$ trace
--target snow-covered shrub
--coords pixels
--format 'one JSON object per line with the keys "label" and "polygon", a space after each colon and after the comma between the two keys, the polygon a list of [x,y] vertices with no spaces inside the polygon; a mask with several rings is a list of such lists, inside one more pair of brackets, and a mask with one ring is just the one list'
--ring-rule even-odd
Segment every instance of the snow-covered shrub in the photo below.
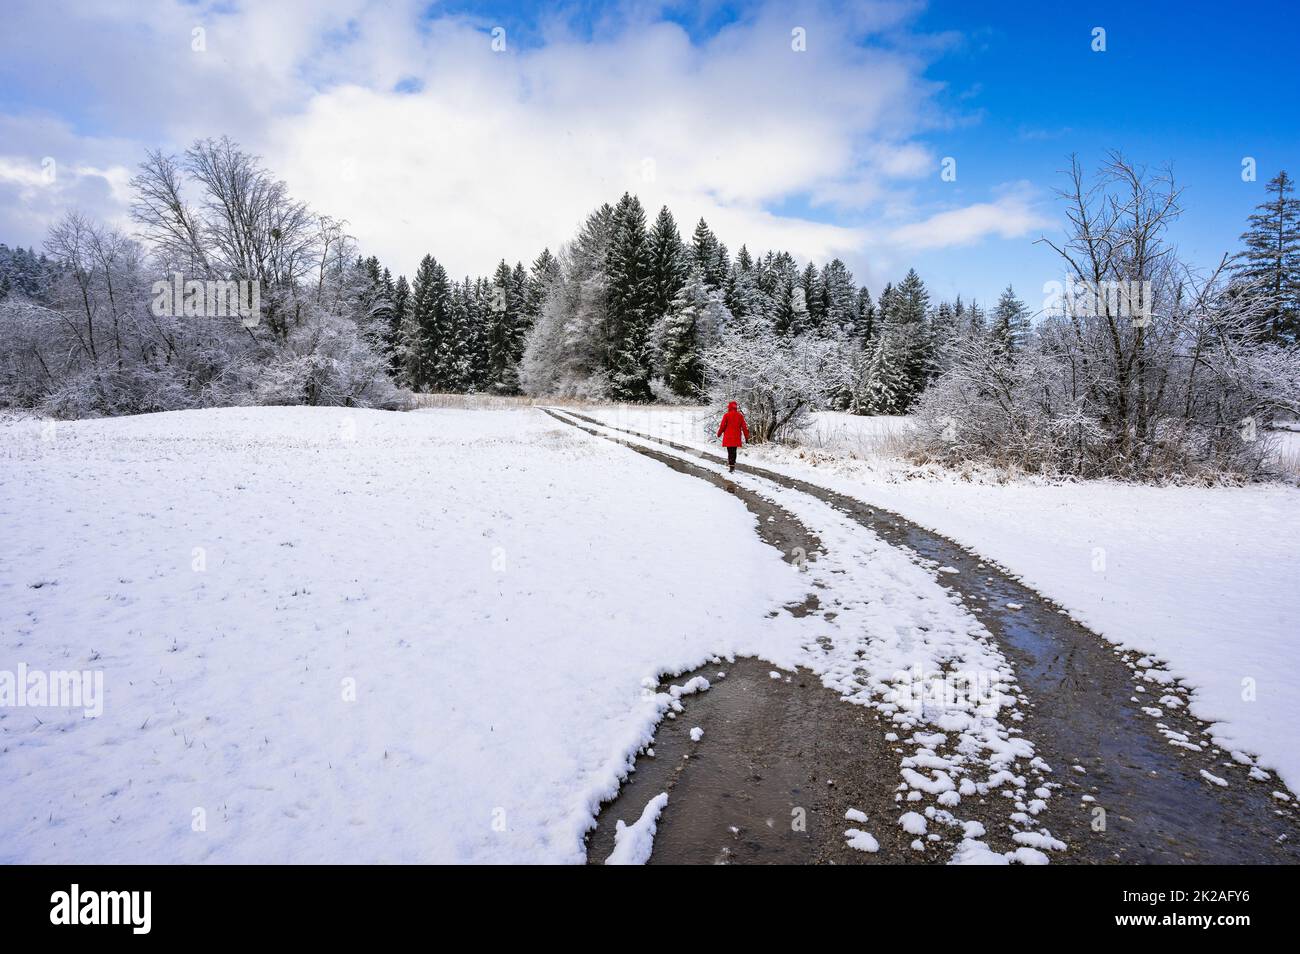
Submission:
{"label": "snow-covered shrub", "polygon": [[722,291],[707,284],[699,266],[693,268],[665,314],[658,319],[650,333],[656,358],[655,364],[672,399],[694,401],[703,396],[704,370],[701,353],[716,344],[721,331],[732,322],[732,316],[726,305]]}
{"label": "snow-covered shrub", "polygon": [[63,379],[42,401],[41,410],[52,416],[66,419],[148,413],[189,408],[195,405],[194,396],[177,376],[174,369],[140,364],[118,367],[87,367]]}
{"label": "snow-covered shrub", "polygon": [[990,337],[970,338],[953,349],[951,368],[923,393],[916,407],[916,428],[912,440],[917,457],[952,465],[973,461],[1023,469],[1060,471],[1066,469],[1071,446],[1091,446],[1105,437],[1095,421],[1080,413],[1079,403],[1069,400],[1061,388],[1062,366],[1040,350],[1027,351],[1014,360],[1008,358]]}
{"label": "snow-covered shrub", "polygon": [[338,315],[324,314],[311,317],[305,326],[294,329],[284,347],[261,369],[255,388],[255,401],[264,404],[294,404],[393,408],[404,404],[404,397],[384,373],[387,359],[357,332],[356,325]]}
{"label": "snow-covered shrub", "polygon": [[57,353],[44,346],[60,337],[59,318],[57,312],[16,295],[12,295],[0,303],[0,406],[35,408],[44,400],[52,385],[62,376],[64,369]]}
{"label": "snow-covered shrub", "polygon": [[1227,278],[1226,261],[1206,276],[1181,265],[1162,235],[1178,213],[1178,191],[1167,173],[1152,176],[1113,154],[1094,184],[1086,183],[1077,163],[1073,166],[1066,240],[1057,247],[1072,285],[1084,288],[1082,299],[1072,291],[1053,304],[1027,341],[1017,332],[1013,348],[1006,333],[975,336],[960,343],[946,370],[920,401],[916,454],[945,462],[974,461],[1071,474],[1146,480],[1248,478],[1263,474],[1275,455],[1266,429],[1278,413],[1293,413],[1300,405],[1300,355],[1268,340],[1258,297],[1244,292]]}
{"label": "snow-covered shrub", "polygon": [[528,333],[519,372],[521,389],[529,396],[558,396],[596,399],[608,396],[610,383],[605,360],[611,348],[608,338],[608,279],[604,269],[611,228],[612,210],[607,206],[590,215],[576,239],[560,251],[534,326]]}
{"label": "snow-covered shrub", "polygon": [[723,331],[717,344],[703,354],[708,399],[719,409],[725,409],[728,402],[736,400],[746,417],[753,442],[784,440],[806,425],[809,412],[826,407],[831,396],[842,383],[841,349],[838,341],[806,335],[780,336],[758,323],[742,330],[734,328]]}
{"label": "snow-covered shrub", "polygon": [[605,318],[603,281],[598,275],[580,279],[560,278],[553,282],[535,323],[529,334],[520,368],[520,382],[523,392],[531,396],[550,396],[600,398],[608,394],[608,379],[601,363],[600,345]]}
{"label": "snow-covered shrub", "polygon": [[[1021,469],[1084,476],[1150,480],[1248,478],[1264,475],[1277,455],[1268,425],[1278,413],[1292,413],[1300,403],[1300,353],[1262,341],[1232,297],[1203,287],[1198,307],[1153,315],[1147,330],[1153,346],[1145,350],[1145,373],[1155,386],[1143,395],[1132,380],[1130,400],[1147,402],[1140,415],[1145,426],[1119,425],[1110,409],[1117,382],[1106,373],[1105,350],[1089,347],[1089,322],[1056,317],[1046,319],[1019,353],[1010,357],[990,338],[969,339],[956,350],[952,367],[925,392],[918,405],[913,450],[917,457],[951,465],[971,461]],[[1105,382],[1104,398],[1097,398],[1098,382]],[[1080,373],[1087,366],[1090,380]]]}

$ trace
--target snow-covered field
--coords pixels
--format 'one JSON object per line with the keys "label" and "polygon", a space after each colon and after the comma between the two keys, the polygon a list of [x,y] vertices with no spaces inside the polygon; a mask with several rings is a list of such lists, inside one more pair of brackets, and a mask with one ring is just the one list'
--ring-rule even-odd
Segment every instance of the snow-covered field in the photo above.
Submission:
{"label": "snow-covered field", "polygon": [[[1066,484],[973,482],[950,478],[907,479],[907,469],[879,460],[851,460],[842,452],[807,454],[796,448],[756,449],[748,459],[897,512],[995,560],[1113,642],[1165,661],[1170,671],[1194,688],[1192,712],[1216,725],[1216,737],[1222,746],[1259,755],[1259,764],[1277,771],[1294,791],[1300,787],[1300,612],[1300,489],[1278,485],[1229,488],[1149,487],[1107,482]],[[704,446],[708,423],[698,409],[609,409],[592,414],[613,424]],[[876,422],[866,418],[857,433],[890,433],[900,427],[897,417]],[[818,415],[817,428],[835,434],[832,422],[847,415]]]}
{"label": "snow-covered field", "polygon": [[[1013,674],[982,626],[928,570],[815,499],[739,473],[737,482],[791,510],[830,550],[799,573],[760,540],[742,502],[700,481],[526,408],[401,413],[305,408],[227,409],[57,424],[17,418],[0,419],[0,793],[0,862],[271,861],[584,861],[583,835],[676,698],[645,687],[722,655],[759,655],[779,667],[808,666],[848,698],[892,720],[903,790],[897,818],[856,819],[849,841],[869,846],[882,825],[903,825],[924,853],[944,826],[963,839],[956,860],[1042,862],[1059,843],[1021,812],[1015,851],[991,850],[961,804],[1003,786],[1040,792],[1050,774],[1015,728],[1020,697]],[[1297,788],[1297,574],[1300,570],[1300,492],[1284,488],[1221,490],[907,480],[852,448],[892,437],[906,423],[826,416],[818,454],[771,447],[746,458],[898,511],[993,557],[1110,638],[1159,658],[1196,689],[1193,705],[1228,747],[1252,752]],[[78,708],[15,706],[4,679],[23,670],[34,673],[87,671],[102,678],[102,695]],[[702,444],[699,410],[598,411],[609,422]],[[977,673],[986,694],[932,710],[906,704],[927,672]],[[644,860],[660,805],[640,819],[628,817],[616,861]],[[816,586],[835,620],[769,611],[805,597]]]}
{"label": "snow-covered field", "polygon": [[804,595],[795,574],[753,533],[754,520],[739,502],[696,480],[529,410],[393,413],[297,407],[182,412],[47,426],[33,420],[0,423],[0,672],[103,671],[103,714],[85,719],[80,710],[0,707],[0,862],[293,862],[582,861],[584,833],[671,700],[643,690],[642,679],[704,663],[711,654],[743,649],[792,660],[797,638],[765,618],[769,608]]}
{"label": "snow-covered field", "polygon": [[[1041,862],[1055,842],[1024,815],[1025,841],[1003,854],[987,849],[979,823],[962,820],[962,799],[1037,784],[1004,769],[1022,759],[1040,779],[1031,741],[1018,735],[1014,676],[980,624],[923,568],[810,497],[779,495],[833,551],[801,572],[758,539],[754,519],[734,496],[531,409],[392,413],[298,407],[185,412],[67,424],[11,419],[0,422],[0,515],[8,544],[0,557],[0,673],[89,672],[103,681],[102,712],[90,719],[78,708],[0,705],[1,862],[580,861],[600,800],[612,796],[661,718],[679,708],[675,693],[650,691],[661,674],[684,672],[720,655],[757,655],[780,667],[809,666],[852,701],[877,708],[892,724],[905,788],[897,817],[869,819],[870,826],[904,824],[918,853],[934,851],[935,827],[956,827],[963,859]],[[912,698],[937,672],[978,675],[985,691],[936,708]],[[614,861],[645,860],[656,812],[627,822]],[[837,618],[773,612],[802,600],[816,586]]]}

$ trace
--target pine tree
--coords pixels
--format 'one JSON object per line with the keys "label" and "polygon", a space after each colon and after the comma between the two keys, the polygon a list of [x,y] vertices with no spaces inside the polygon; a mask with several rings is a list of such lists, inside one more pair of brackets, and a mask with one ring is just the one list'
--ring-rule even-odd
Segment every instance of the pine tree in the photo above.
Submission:
{"label": "pine tree", "polygon": [[930,294],[914,269],[910,269],[904,279],[892,292],[887,327],[893,332],[906,383],[904,400],[899,404],[899,413],[904,413],[926,385],[933,369],[933,340],[927,322]]}
{"label": "pine tree", "polygon": [[380,291],[383,301],[383,310],[382,315],[384,324],[392,328],[395,323],[393,319],[393,297],[396,293],[396,286],[393,281],[393,274],[386,267],[380,277]]}
{"label": "pine tree", "polygon": [[412,312],[413,340],[408,351],[407,378],[413,388],[422,391],[446,389],[449,368],[446,339],[451,329],[451,290],[445,270],[431,255],[426,255],[421,261],[412,286]]}
{"label": "pine tree", "polygon": [[44,252],[38,255],[30,248],[25,249],[20,246],[12,249],[0,242],[0,285],[7,290],[6,294],[17,293],[35,301],[44,301],[55,275],[55,268]]}
{"label": "pine tree", "polygon": [[1235,271],[1239,278],[1251,284],[1252,293],[1265,299],[1264,328],[1276,342],[1294,343],[1300,340],[1300,200],[1294,196],[1295,184],[1284,170],[1267,183],[1268,200],[1257,207],[1257,211],[1249,217],[1249,228],[1240,236],[1246,247],[1236,258]]}
{"label": "pine tree", "polygon": [[[492,325],[492,284],[488,279],[480,277],[474,281],[469,297],[469,308],[473,330],[471,337],[474,346],[470,349],[473,385],[477,391],[491,391],[495,388],[507,393],[518,393],[518,356],[514,357],[505,376],[506,382],[504,386],[493,380],[491,373],[491,361],[489,349],[489,336]],[[515,300],[522,307],[522,296],[516,296]]]}
{"label": "pine tree", "polygon": [[651,400],[652,355],[649,338],[653,317],[654,288],[651,249],[644,211],[638,199],[625,193],[615,210],[613,228],[606,259],[609,347],[607,363],[612,397],[618,400],[638,402]]}
{"label": "pine tree", "polygon": [[703,395],[704,370],[700,354],[715,342],[730,322],[731,316],[725,304],[723,292],[709,286],[700,268],[693,266],[685,283],[656,328],[654,337],[664,380],[673,393],[685,398],[698,399]]}
{"label": "pine tree", "polygon": [[731,294],[732,266],[730,255],[726,245],[719,242],[716,253],[714,271],[717,277],[717,287],[725,296]]}
{"label": "pine tree", "polygon": [[1002,294],[994,311],[992,322],[989,332],[991,342],[995,352],[1007,358],[1012,358],[1023,349],[1029,333],[1030,322],[1028,308],[1017,298],[1010,284]]}
{"label": "pine tree", "polygon": [[914,269],[910,269],[904,279],[894,290],[893,319],[899,324],[922,324],[925,320],[929,305],[929,294],[924,284]]}
{"label": "pine tree", "polygon": [[395,289],[390,272],[381,266],[377,257],[357,258],[352,272],[357,279],[356,298],[352,305],[362,335],[374,345],[385,358],[391,368],[400,343],[398,326],[393,303]]}
{"label": "pine tree", "polygon": [[810,261],[805,267],[800,276],[798,286],[802,293],[804,312],[802,320],[799,324],[799,332],[820,331],[825,312],[824,303],[820,296],[820,276],[814,264]]}
{"label": "pine tree", "polygon": [[[493,310],[493,283],[484,277],[474,282],[473,306],[472,311],[478,322],[477,368],[477,388],[482,391],[494,391],[499,394],[519,394],[519,367],[520,355],[511,354],[511,360],[507,362],[504,372],[493,373],[493,358],[491,354],[490,339],[493,332],[493,322],[497,315]],[[512,300],[516,307],[523,308],[527,296],[516,293]]]}
{"label": "pine tree", "polygon": [[894,292],[892,283],[887,282],[881,293],[879,301],[877,305],[877,323],[878,327],[883,327],[890,317],[893,308]]}
{"label": "pine tree", "polygon": [[488,280],[480,277],[472,280],[467,276],[460,284],[460,305],[458,311],[463,317],[463,327],[460,331],[464,371],[461,389],[470,392],[479,392],[488,390],[490,386],[490,362],[488,352],[488,340],[490,328],[490,301]]}
{"label": "pine tree", "polygon": [[779,337],[790,337],[802,333],[805,329],[807,310],[803,295],[803,291],[796,276],[782,276],[772,300],[774,331]]}
{"label": "pine tree", "polygon": [[766,296],[774,302],[780,294],[782,287],[797,281],[798,270],[793,258],[788,252],[767,252],[758,268],[759,276],[759,287]]}
{"label": "pine tree", "polygon": [[[381,274],[378,259],[358,257],[350,262],[341,255],[329,259],[321,276],[322,281],[338,291],[344,310],[356,321],[359,333],[372,345],[379,342],[380,330],[372,318],[381,292],[380,287]],[[317,293],[323,294],[323,286]]]}
{"label": "pine tree", "polygon": [[587,216],[575,239],[556,257],[547,252],[534,263],[534,282],[538,311],[527,345],[521,369],[523,385],[527,393],[537,395],[574,395],[608,398],[608,365],[611,352],[607,292],[606,262],[612,239],[615,209],[607,203]]}
{"label": "pine tree", "polygon": [[850,410],[859,414],[903,414],[911,400],[906,370],[907,353],[902,340],[894,328],[886,328],[870,340],[862,372],[855,384]]}
{"label": "pine tree", "polygon": [[523,303],[518,297],[511,267],[502,259],[499,263],[490,284],[487,315],[485,315],[486,335],[486,368],[485,379],[487,388],[497,393],[510,393],[517,383],[514,370],[515,360],[515,334]]}
{"label": "pine tree", "polygon": [[743,245],[738,253],[728,281],[725,302],[730,313],[744,325],[768,319],[769,302],[760,287],[760,274],[747,248]]}
{"label": "pine tree", "polygon": [[768,281],[770,291],[772,319],[775,332],[780,336],[791,336],[803,333],[807,329],[808,311],[803,289],[800,283],[800,274],[792,256],[782,251],[771,257]]}
{"label": "pine tree", "polygon": [[652,317],[656,320],[666,314],[684,283],[689,269],[685,247],[674,218],[665,205],[660,211],[650,232],[651,266],[653,289],[651,309]]}
{"label": "pine tree", "polygon": [[525,314],[530,326],[535,323],[540,314],[543,301],[551,284],[558,278],[560,268],[559,263],[547,247],[535,259],[529,271],[526,297]]}
{"label": "pine tree", "polygon": [[859,340],[865,347],[875,334],[876,307],[866,286],[859,288],[856,298],[853,325],[851,336]]}
{"label": "pine tree", "polygon": [[[529,275],[520,262],[512,268],[502,259],[490,281],[480,280],[477,299],[483,338],[481,387],[497,394],[514,394],[519,392],[519,363],[522,358],[527,336],[535,317],[530,311],[533,291]],[[543,260],[542,266],[545,270],[549,266]]]}
{"label": "pine tree", "polygon": [[474,352],[481,347],[479,328],[475,325],[472,310],[472,283],[467,275],[462,282],[453,284],[440,339],[437,363],[437,390],[456,393],[470,391],[474,386]]}
{"label": "pine tree", "polygon": [[828,333],[835,333],[848,336],[854,335],[858,326],[858,293],[851,273],[842,261],[836,257],[821,272],[818,287],[818,297],[823,316],[823,324]]}
{"label": "pine tree", "polygon": [[389,374],[395,381],[404,386],[414,388],[409,372],[409,367],[412,363],[409,358],[416,341],[413,313],[413,298],[410,286],[405,276],[401,274],[394,286],[393,305],[394,338],[395,344],[389,363]]}
{"label": "pine tree", "polygon": [[693,236],[690,254],[690,264],[700,269],[707,283],[713,288],[721,288],[729,271],[728,253],[725,246],[721,244],[702,217],[697,224]]}
{"label": "pine tree", "polygon": [[933,311],[930,322],[930,375],[940,375],[951,366],[953,351],[961,334],[961,329],[954,305],[946,301],[939,303]]}
{"label": "pine tree", "polygon": [[530,302],[531,292],[531,280],[529,272],[521,262],[517,262],[511,276],[511,284],[513,299],[516,305],[516,312],[511,329],[511,338],[509,372],[502,386],[506,393],[515,394],[519,393],[519,367],[535,317],[531,310]]}

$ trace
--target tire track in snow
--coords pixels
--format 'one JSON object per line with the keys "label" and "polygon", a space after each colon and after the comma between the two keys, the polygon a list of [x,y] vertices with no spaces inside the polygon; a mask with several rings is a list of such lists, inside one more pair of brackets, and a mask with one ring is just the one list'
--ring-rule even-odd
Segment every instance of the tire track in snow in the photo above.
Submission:
{"label": "tire track in snow", "polygon": [[[1300,802],[1275,778],[1255,766],[1249,755],[1222,752],[1212,744],[1210,726],[1187,713],[1187,688],[1172,682],[1158,666],[1114,646],[1070,618],[1065,610],[973,552],[894,513],[803,480],[743,464],[741,469],[766,482],[822,500],[932,571],[987,625],[1014,665],[1029,698],[1019,721],[1047,761],[1060,768],[1055,785],[1075,800],[1057,797],[1041,815],[1070,847],[1064,858],[1075,863],[1294,863],[1300,859]],[[569,411],[575,418],[718,465],[722,459],[687,445],[608,425]],[[1205,783],[1206,772],[1233,782],[1227,787]]]}
{"label": "tire track in snow", "polygon": [[[1019,729],[1021,696],[1013,671],[982,624],[924,569],[824,501],[751,475],[736,474],[726,480],[796,514],[825,544],[825,556],[806,565],[810,580],[819,591],[821,614],[804,634],[802,663],[845,700],[874,710],[895,760],[891,816],[872,820],[875,827],[896,826],[908,834],[907,856],[887,860],[1047,863],[1047,852],[1066,848],[1035,817],[1045,809],[1055,787],[1050,768]],[[547,408],[552,417],[659,458],[665,452],[637,434],[617,433],[593,420]]]}
{"label": "tire track in snow", "polygon": [[[912,837],[895,825],[879,830],[882,851],[872,854],[851,848],[845,837],[848,813],[867,811],[871,819],[890,819],[897,814],[889,781],[897,774],[897,757],[866,708],[842,705],[839,693],[817,684],[818,676],[804,668],[773,681],[771,664],[751,656],[712,663],[662,680],[654,688],[668,708],[651,745],[638,754],[634,768],[613,799],[604,804],[587,839],[588,863],[604,864],[616,848],[617,822],[632,823],[659,794],[672,793],[671,803],[659,821],[649,863],[877,863],[944,860],[933,852],[927,857],[908,850]],[[625,445],[684,474],[707,481],[738,497],[756,518],[760,539],[779,550],[786,562],[817,561],[825,554],[820,540],[790,513],[711,469],[566,421],[593,436]],[[821,609],[818,594],[812,593],[801,603],[786,605],[786,612],[799,619]],[[689,737],[687,729],[695,720],[710,727],[702,744]],[[702,680],[709,692],[694,691]]]}

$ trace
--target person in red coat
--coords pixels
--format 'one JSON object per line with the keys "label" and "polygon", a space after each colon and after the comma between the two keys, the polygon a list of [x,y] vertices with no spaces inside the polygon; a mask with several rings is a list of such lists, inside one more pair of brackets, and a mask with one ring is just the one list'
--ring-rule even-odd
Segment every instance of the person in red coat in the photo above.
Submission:
{"label": "person in red coat", "polygon": [[727,449],[729,471],[734,473],[737,454],[737,449],[742,445],[742,433],[745,443],[749,440],[749,432],[744,416],[738,409],[737,402],[731,401],[722,419],[716,435],[721,436],[723,446]]}

